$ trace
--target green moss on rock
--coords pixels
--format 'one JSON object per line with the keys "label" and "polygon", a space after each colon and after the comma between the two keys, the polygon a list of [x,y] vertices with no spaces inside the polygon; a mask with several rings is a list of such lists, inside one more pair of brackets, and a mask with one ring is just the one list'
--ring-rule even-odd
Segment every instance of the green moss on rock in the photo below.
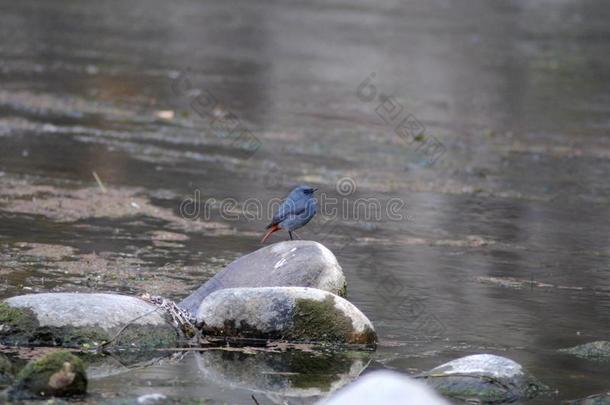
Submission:
{"label": "green moss on rock", "polygon": [[32,331],[38,328],[39,324],[36,317],[32,311],[28,309],[18,308],[14,308],[3,302],[0,305],[0,343],[12,345],[27,345]]}
{"label": "green moss on rock", "polygon": [[37,360],[31,362],[19,372],[13,385],[9,390],[9,397],[14,399],[39,398],[54,396],[60,397],[82,395],[86,394],[87,383],[87,379],[84,366],[81,360],[66,350],[49,354]]}
{"label": "green moss on rock", "polygon": [[376,333],[370,328],[366,328],[364,332],[359,332],[355,331],[352,324],[352,320],[336,307],[335,300],[331,295],[321,301],[303,298],[295,300],[295,308],[293,316],[294,320],[294,325],[287,337],[291,340],[320,341],[332,343],[349,343],[374,344],[376,340]]}
{"label": "green moss on rock", "polygon": [[329,296],[321,301],[310,299],[301,298],[295,300],[294,319],[294,325],[290,333],[289,340],[301,340],[322,341],[342,343],[347,342],[353,331],[352,321],[344,313],[336,308],[333,297]]}

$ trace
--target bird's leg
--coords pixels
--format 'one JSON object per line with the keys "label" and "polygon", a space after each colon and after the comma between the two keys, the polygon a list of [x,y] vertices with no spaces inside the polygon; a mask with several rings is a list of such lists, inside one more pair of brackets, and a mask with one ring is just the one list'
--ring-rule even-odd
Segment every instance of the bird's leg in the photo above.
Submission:
{"label": "bird's leg", "polygon": [[292,231],[289,231],[290,240],[294,240],[293,239]]}
{"label": "bird's leg", "polygon": [[292,232],[294,235],[295,236],[300,240],[302,240],[302,238],[295,232],[297,231],[292,231]]}

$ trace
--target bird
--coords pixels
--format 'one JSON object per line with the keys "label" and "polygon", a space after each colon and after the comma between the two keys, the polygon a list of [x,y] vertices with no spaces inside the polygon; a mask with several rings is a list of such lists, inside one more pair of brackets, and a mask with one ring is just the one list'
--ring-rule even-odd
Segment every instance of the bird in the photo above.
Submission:
{"label": "bird", "polygon": [[299,185],[292,190],[280,205],[273,216],[270,224],[266,228],[267,230],[260,243],[265,243],[271,234],[282,229],[288,231],[291,240],[293,240],[293,231],[302,227],[308,223],[313,218],[317,211],[317,205],[314,197],[314,193],[318,189],[305,185]]}

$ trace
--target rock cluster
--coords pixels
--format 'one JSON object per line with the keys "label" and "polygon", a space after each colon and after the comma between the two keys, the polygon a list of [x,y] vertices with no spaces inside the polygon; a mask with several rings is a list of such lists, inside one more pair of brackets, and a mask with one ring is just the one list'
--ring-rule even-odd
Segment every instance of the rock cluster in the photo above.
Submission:
{"label": "rock cluster", "polygon": [[[228,343],[240,342],[246,345],[306,344],[310,347],[335,345],[339,346],[376,347],[377,337],[371,321],[357,308],[345,299],[346,279],[334,255],[322,245],[308,241],[291,241],[268,246],[234,261],[179,304],[178,311],[192,314],[194,324],[209,342]],[[437,394],[456,399],[498,403],[522,400],[535,394],[541,387],[518,363],[506,358],[489,354],[476,354],[451,361],[412,378],[388,371],[370,373],[357,378],[366,366],[367,359],[331,357],[328,365],[306,352],[284,353],[290,358],[279,361],[280,354],[261,353],[253,358],[217,352],[197,354],[198,368],[211,379],[221,381],[236,381],[234,385],[266,393],[281,392],[287,396],[323,396],[332,393],[323,403],[332,405],[368,403],[443,404],[448,402]],[[181,344],[180,331],[162,308],[141,299],[115,294],[52,293],[15,296],[0,303],[0,343],[5,345],[74,347],[78,348],[111,347],[150,348],[175,347]],[[1,395],[10,399],[79,395],[86,392],[87,378],[83,364],[73,354],[64,351],[53,353],[28,365],[17,374],[9,362],[0,356],[0,382],[10,386]],[[586,358],[607,358],[608,342],[595,342],[565,351]],[[91,374],[108,375],[104,367],[92,364]],[[279,364],[287,364],[286,369],[273,370]],[[238,357],[232,362],[225,361],[228,356]],[[323,367],[324,373],[311,373]],[[315,374],[314,384],[308,379]],[[341,387],[355,378],[354,383]]]}
{"label": "rock cluster", "polygon": [[[323,245],[310,241],[290,241],[267,246],[234,261],[179,304],[181,308],[195,315],[203,332],[216,337],[274,340],[278,339],[299,342],[376,345],[376,336],[372,324],[356,307],[341,297],[346,291],[345,277],[334,255]],[[111,342],[113,346],[142,348],[173,347],[179,345],[179,333],[163,310],[138,298],[114,294],[47,293],[11,297],[0,304],[0,343],[11,345],[82,347],[94,347]]]}

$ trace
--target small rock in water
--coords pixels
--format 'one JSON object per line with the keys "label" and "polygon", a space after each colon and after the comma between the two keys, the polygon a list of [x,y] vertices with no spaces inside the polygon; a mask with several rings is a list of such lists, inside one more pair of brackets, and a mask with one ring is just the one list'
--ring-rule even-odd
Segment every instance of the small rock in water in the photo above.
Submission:
{"label": "small rock in water", "polygon": [[427,386],[416,380],[395,372],[383,370],[369,373],[361,377],[354,382],[345,387],[330,397],[318,403],[318,405],[366,405],[373,404],[396,405],[449,405],[449,403]]}
{"label": "small rock in water", "polygon": [[259,249],[232,262],[178,305],[195,315],[203,299],[213,292],[222,289],[240,287],[274,287],[287,286],[310,287],[328,291],[343,297],[346,295],[346,280],[341,268],[332,252],[324,246],[314,241],[289,241],[278,243]]}
{"label": "small rock in water", "polygon": [[558,350],[561,352],[570,354],[580,358],[591,360],[606,361],[610,361],[610,341],[596,341],[592,342],[570,348]]}
{"label": "small rock in water", "polygon": [[162,347],[175,347],[178,341],[178,333],[166,320],[162,310],[138,298],[114,294],[44,293],[15,296],[0,303],[0,343],[9,345],[36,346],[91,347],[112,341],[112,345],[143,348]]}
{"label": "small rock in water", "polygon": [[12,399],[42,398],[55,396],[60,397],[64,397],[82,395],[86,394],[87,383],[87,379],[84,366],[81,360],[66,350],[49,354],[40,359],[30,362],[25,368],[21,370],[17,376],[14,384],[8,389],[8,397]]}
{"label": "small rock in water", "polygon": [[542,386],[523,370],[522,366],[510,359],[490,354],[478,354],[460,358],[444,364],[422,374],[417,377],[425,380],[428,384],[443,395],[464,400],[475,399],[485,402],[509,402],[524,398],[533,397]]}
{"label": "small rock in water", "polygon": [[360,344],[372,346],[376,345],[376,334],[370,320],[359,310],[346,300],[329,292],[307,287],[263,287],[259,288],[235,288],[219,290],[205,298],[201,304],[197,313],[197,323],[203,324],[202,329],[207,335],[251,339],[279,339],[294,342],[313,342],[346,344]]}

